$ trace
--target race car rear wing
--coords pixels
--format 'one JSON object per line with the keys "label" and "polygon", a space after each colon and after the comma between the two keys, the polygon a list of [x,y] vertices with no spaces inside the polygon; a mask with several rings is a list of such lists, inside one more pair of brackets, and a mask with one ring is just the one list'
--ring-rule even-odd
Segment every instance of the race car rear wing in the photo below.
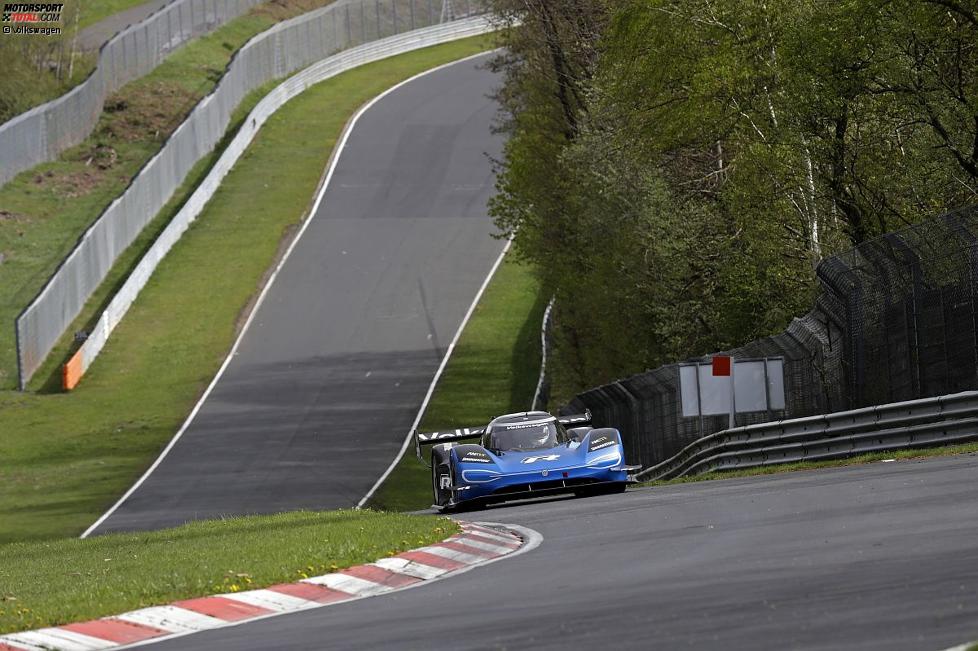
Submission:
{"label": "race car rear wing", "polygon": [[421,446],[438,444],[467,439],[480,437],[486,432],[486,426],[475,428],[465,428],[435,432],[423,433],[416,430],[413,432],[415,440],[416,454],[418,459],[427,465],[421,453]]}
{"label": "race car rear wing", "polygon": [[[421,446],[438,444],[480,437],[486,432],[487,426],[472,428],[465,428],[435,432],[422,433],[416,430],[413,432],[417,458],[425,463],[421,453]],[[562,416],[557,418],[558,422],[565,426],[581,425],[590,422],[592,418],[591,412],[587,409],[584,414]]]}
{"label": "race car rear wing", "polygon": [[557,418],[558,422],[564,426],[579,425],[590,423],[592,419],[592,415],[588,408],[586,409],[584,414],[580,414],[561,416]]}
{"label": "race car rear wing", "polygon": [[423,433],[415,431],[415,434],[418,445],[424,445],[441,443],[478,437],[485,433],[486,426],[476,428],[464,428],[437,432]]}

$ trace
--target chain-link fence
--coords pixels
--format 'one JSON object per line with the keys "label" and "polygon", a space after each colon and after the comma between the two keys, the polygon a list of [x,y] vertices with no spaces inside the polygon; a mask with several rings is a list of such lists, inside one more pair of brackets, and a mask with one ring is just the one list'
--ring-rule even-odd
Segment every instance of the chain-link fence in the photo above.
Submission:
{"label": "chain-link fence", "polygon": [[181,45],[244,13],[263,0],[175,0],[139,23],[130,26],[105,43],[99,51],[96,68],[86,80],[61,97],[34,108],[0,125],[0,187],[20,172],[56,158],[62,151],[83,141],[96,126],[105,98],[129,82],[148,73]]}
{"label": "chain-link fence", "polygon": [[[737,426],[941,395],[978,387],[978,207],[969,207],[862,244],[847,252],[825,259],[816,270],[822,288],[812,312],[793,321],[785,332],[723,353],[739,359],[781,356],[784,360],[785,410],[736,414]],[[569,413],[591,409],[596,425],[621,428],[629,460],[648,466],[664,461],[698,438],[728,428],[728,416],[683,417],[678,364],[672,364],[581,393],[565,408]]]}
{"label": "chain-link fence", "polygon": [[228,127],[232,113],[246,94],[274,79],[281,78],[341,50],[411,30],[483,12],[481,6],[474,1],[452,3],[433,0],[341,0],[329,6],[282,23],[253,38],[236,55],[214,92],[199,102],[187,118],[133,180],[122,196],[115,200],[92,225],[32,303],[18,317],[16,326],[20,387],[24,387],[122,253],[167,202],[196,163],[216,146]]}
{"label": "chain-link fence", "polygon": [[978,278],[978,207],[969,207],[882,237],[827,260],[818,269],[828,308],[843,327],[845,394],[851,408],[941,395],[976,388],[978,333],[976,326],[976,282]]}

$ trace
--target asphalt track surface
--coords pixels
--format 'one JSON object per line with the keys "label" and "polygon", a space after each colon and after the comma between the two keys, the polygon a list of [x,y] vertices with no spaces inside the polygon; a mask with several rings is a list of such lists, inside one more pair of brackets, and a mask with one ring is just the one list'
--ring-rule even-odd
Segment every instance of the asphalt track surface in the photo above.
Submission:
{"label": "asphalt track surface", "polygon": [[352,507],[366,494],[399,450],[449,343],[503,246],[485,209],[495,183],[489,156],[499,157],[503,140],[490,130],[497,106],[488,96],[498,84],[494,74],[483,68],[488,55],[440,69],[396,89],[362,114],[341,154],[319,209],[275,280],[229,365],[187,430],[153,473],[94,531],[149,530],[222,515]]}
{"label": "asphalt track surface", "polygon": [[978,454],[632,490],[623,495],[583,499],[561,499],[492,508],[464,518],[524,525],[543,534],[543,544],[531,552],[428,585],[398,593],[179,638],[154,646],[160,651],[299,649],[845,649],[938,650],[978,638]]}
{"label": "asphalt track surface", "polygon": [[120,12],[110,15],[78,32],[78,45],[85,50],[97,50],[117,33],[130,25],[141,21],[174,0],[149,0],[149,1]]}

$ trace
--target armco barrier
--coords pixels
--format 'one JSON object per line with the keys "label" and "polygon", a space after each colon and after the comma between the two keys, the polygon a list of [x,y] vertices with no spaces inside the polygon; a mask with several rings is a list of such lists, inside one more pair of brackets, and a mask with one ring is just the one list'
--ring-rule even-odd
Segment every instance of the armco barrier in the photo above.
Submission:
{"label": "armco barrier", "polygon": [[138,264],[136,268],[99,318],[98,323],[82,346],[65,366],[63,376],[66,389],[73,389],[106,343],[110,334],[123,317],[160,262],[196,218],[217,189],[221,181],[245,150],[263,123],[285,103],[312,85],[355,67],[390,56],[433,45],[493,31],[494,27],[486,17],[475,17],[413,31],[350,49],[312,65],[279,85],[257,104],[214,167]]}
{"label": "armco barrier", "polygon": [[[122,195],[114,201],[88,230],[35,299],[18,317],[16,326],[19,375],[22,390],[101,282],[117,259],[164,206],[195,165],[217,145],[227,130],[233,111],[248,93],[272,80],[283,77],[363,41],[373,42],[410,30],[412,26],[427,26],[441,22],[441,6],[429,0],[340,0],[331,5],[284,22],[254,37],[237,53],[214,91],[198,103],[185,121],[172,134],[159,153],[147,163]],[[479,7],[473,2],[465,4],[476,14]]]}
{"label": "armco barrier", "polygon": [[715,433],[695,441],[671,458],[638,474],[640,480],[662,480],[719,470],[740,469],[794,462],[838,459],[864,453],[959,443],[978,440],[978,392],[972,391],[943,396],[815,416],[739,427]]}
{"label": "armco barrier", "polygon": [[244,13],[263,0],[174,0],[142,21],[121,31],[100,48],[96,67],[86,80],[62,96],[19,115],[0,125],[0,187],[20,172],[56,158],[62,151],[81,142],[96,125],[106,97],[127,83],[148,73],[181,45]]}

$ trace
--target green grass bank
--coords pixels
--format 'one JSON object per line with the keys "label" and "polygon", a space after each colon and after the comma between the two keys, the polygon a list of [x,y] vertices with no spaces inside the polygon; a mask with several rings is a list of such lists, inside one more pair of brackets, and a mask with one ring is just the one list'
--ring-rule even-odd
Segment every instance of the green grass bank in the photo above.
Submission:
{"label": "green grass bank", "polygon": [[[506,413],[530,409],[540,369],[540,329],[546,302],[531,268],[507,256],[488,287],[466,327],[441,378],[420,426],[422,430],[437,430],[485,424],[490,418]],[[394,511],[426,509],[432,502],[430,471],[416,457],[412,447],[368,503],[372,508]]]}
{"label": "green grass bank", "polygon": [[268,516],[254,516],[200,522],[149,533],[107,535],[81,540],[76,538],[0,545],[0,634],[91,619],[187,598],[259,588],[324,574],[437,542],[457,532],[459,527],[448,519],[362,511],[297,512]]}
{"label": "green grass bank", "polygon": [[78,388],[71,394],[0,392],[0,542],[59,537],[81,533],[143,472],[178,428],[222,362],[234,338],[240,318],[287,237],[295,230],[310,206],[313,193],[342,128],[359,106],[394,84],[419,72],[493,47],[492,37],[477,37],[413,52],[358,68],[317,85],[284,106],[267,123],[202,214],[160,266]]}

